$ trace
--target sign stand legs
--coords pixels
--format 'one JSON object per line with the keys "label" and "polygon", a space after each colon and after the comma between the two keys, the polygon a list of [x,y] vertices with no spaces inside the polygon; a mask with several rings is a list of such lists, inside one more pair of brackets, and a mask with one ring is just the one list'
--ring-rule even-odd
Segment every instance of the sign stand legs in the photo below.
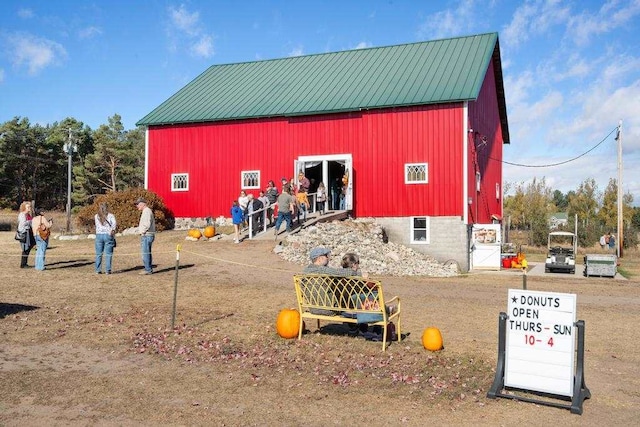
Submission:
{"label": "sign stand legs", "polygon": [[[499,397],[522,401],[560,408],[569,409],[572,413],[581,415],[583,411],[583,401],[591,397],[591,393],[585,384],[584,371],[584,351],[585,323],[582,319],[575,323],[578,334],[578,340],[576,369],[574,377],[574,385],[572,398],[528,390],[524,390],[504,387],[506,335],[507,313],[501,312],[499,316],[499,328],[498,357],[496,371],[493,383],[488,392],[487,397],[493,399]],[[513,390],[518,390],[550,398],[554,398],[560,400],[571,400],[571,405],[520,396],[513,394],[505,394],[501,392],[506,389]]]}

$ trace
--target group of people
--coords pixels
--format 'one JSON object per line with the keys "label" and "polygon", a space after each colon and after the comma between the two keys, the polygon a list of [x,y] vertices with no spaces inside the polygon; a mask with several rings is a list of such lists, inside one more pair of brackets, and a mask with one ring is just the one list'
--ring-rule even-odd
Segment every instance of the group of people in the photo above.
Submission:
{"label": "group of people", "polygon": [[46,219],[44,210],[39,208],[34,211],[30,202],[24,202],[20,204],[18,216],[17,238],[20,237],[19,241],[22,250],[20,264],[20,268],[24,268],[28,267],[28,258],[32,248],[36,246],[35,269],[40,271],[45,270],[45,254],[48,244],[50,230],[53,225],[52,219]]}
{"label": "group of people", "polygon": [[599,243],[602,249],[607,249],[607,248],[611,251],[615,252],[616,250],[616,238],[614,234],[610,232],[606,234],[605,234],[600,237],[600,239]]}
{"label": "group of people", "polygon": [[[46,251],[49,245],[49,238],[53,224],[52,218],[46,218],[44,210],[39,208],[33,210],[31,202],[25,201],[19,207],[17,232],[16,237],[20,243],[22,251],[20,263],[20,268],[28,268],[28,258],[32,249],[36,246],[35,269],[41,271],[46,270],[45,261]],[[115,237],[117,226],[116,216],[109,210],[107,203],[99,203],[97,212],[94,217],[95,227],[95,274],[111,274],[114,249],[116,245]],[[133,203],[141,213],[138,229],[140,235],[142,260],[144,268],[139,274],[148,275],[153,273],[152,247],[156,232],[155,218],[152,209],[147,205],[147,201],[143,198],[139,198]]]}
{"label": "group of people", "polygon": [[309,255],[311,263],[304,269],[304,273],[319,274],[323,274],[340,277],[358,276],[367,278],[367,274],[362,272],[360,268],[360,263],[359,256],[354,253],[346,253],[342,258],[341,263],[341,267],[337,268],[328,266],[330,260],[331,250],[325,247],[315,247],[310,251]]}
{"label": "group of people", "polygon": [[[274,232],[276,240],[281,224],[285,221],[287,233],[291,231],[293,216],[296,215],[298,224],[305,223],[311,205],[308,196],[311,184],[309,179],[305,176],[304,172],[300,170],[297,187],[294,183],[293,179],[289,180],[283,177],[281,181],[281,192],[276,186],[273,180],[269,180],[266,190],[260,191],[259,197],[254,198],[253,194],[241,190],[239,198],[233,201],[231,209],[231,216],[234,227],[234,243],[239,243],[241,228],[246,227],[248,220],[252,222],[251,230],[255,233],[265,228],[264,220],[265,216],[268,221],[268,226],[274,226]],[[324,214],[327,197],[327,192],[324,183],[320,182],[316,191],[316,208],[320,215]],[[266,208],[266,216],[262,212],[262,208]]]}

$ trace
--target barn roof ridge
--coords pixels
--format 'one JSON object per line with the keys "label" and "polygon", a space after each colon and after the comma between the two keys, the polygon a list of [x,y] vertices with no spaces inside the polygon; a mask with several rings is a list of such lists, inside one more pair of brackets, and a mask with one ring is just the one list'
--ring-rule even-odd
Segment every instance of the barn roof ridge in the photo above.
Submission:
{"label": "barn roof ridge", "polygon": [[357,51],[375,50],[405,46],[417,45],[431,43],[435,43],[448,40],[453,40],[474,37],[494,35],[498,36],[498,32],[489,32],[483,33],[469,35],[465,35],[429,40],[410,42],[395,44],[376,46],[371,46],[360,48],[354,48],[323,52],[318,52],[292,56],[260,59],[225,63],[213,64],[207,67],[207,69],[214,67],[236,65],[258,63],[264,62],[283,61],[299,58],[319,56],[326,55],[347,53]]}
{"label": "barn roof ridge", "polygon": [[487,33],[395,45],[310,54],[300,56],[227,64],[212,65],[137,122],[137,125],[164,125],[336,113],[395,107],[467,101],[477,99],[490,62],[494,60],[498,100],[506,124],[506,111],[500,63],[498,32]]}

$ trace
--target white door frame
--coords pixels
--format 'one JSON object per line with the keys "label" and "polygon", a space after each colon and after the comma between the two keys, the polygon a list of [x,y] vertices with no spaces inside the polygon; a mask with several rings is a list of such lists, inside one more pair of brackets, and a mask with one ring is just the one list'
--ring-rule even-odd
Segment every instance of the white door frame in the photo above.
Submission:
{"label": "white door frame", "polygon": [[303,167],[306,162],[322,162],[322,180],[327,187],[328,193],[331,184],[329,181],[328,162],[333,161],[345,161],[345,171],[349,176],[345,198],[345,207],[348,211],[352,209],[353,202],[352,189],[353,191],[352,154],[328,154],[326,155],[300,156],[294,160],[294,175],[297,184],[297,179],[299,168]]}

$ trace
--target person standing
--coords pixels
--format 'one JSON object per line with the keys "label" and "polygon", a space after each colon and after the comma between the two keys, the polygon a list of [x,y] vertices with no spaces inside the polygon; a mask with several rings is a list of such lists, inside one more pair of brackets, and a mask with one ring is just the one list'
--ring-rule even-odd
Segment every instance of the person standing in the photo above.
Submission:
{"label": "person standing", "polygon": [[45,270],[45,256],[48,245],[49,236],[53,221],[44,217],[45,212],[41,209],[36,209],[36,216],[32,219],[31,224],[32,231],[35,238],[36,246],[35,269],[39,271]]}
{"label": "person standing", "polygon": [[141,213],[138,228],[138,233],[140,234],[141,248],[141,254],[144,267],[144,270],[139,273],[141,275],[148,275],[153,274],[152,245],[155,239],[156,229],[155,220],[153,212],[148,206],[146,200],[143,198],[139,198],[135,201],[135,205]]}
{"label": "person standing", "polygon": [[[307,192],[302,186],[296,195],[297,208],[297,222],[299,226],[306,221],[307,217],[307,211],[309,210],[310,204],[308,199]],[[302,212],[302,222],[300,222],[300,215]]]}
{"label": "person standing", "polygon": [[21,258],[20,268],[24,268],[28,267],[27,263],[29,254],[35,243],[35,239],[31,225],[32,217],[31,202],[22,202],[19,209],[18,218],[18,232],[25,234],[25,241],[20,243],[22,251]]}
{"label": "person standing", "polygon": [[612,253],[616,253],[616,238],[614,234],[612,233],[610,233],[608,243],[609,249]]}
{"label": "person standing", "polygon": [[268,200],[268,204],[267,215],[269,222],[269,226],[273,225],[273,221],[274,207],[277,201],[279,194],[274,182],[270,180],[266,189],[266,193],[265,194]]}
{"label": "person standing", "polygon": [[336,177],[334,181],[332,181],[331,186],[331,209],[336,210],[340,209],[339,208],[340,195],[342,186],[341,178],[340,177]]}
{"label": "person standing", "polygon": [[102,274],[102,264],[103,252],[105,255],[105,274],[112,274],[112,259],[115,246],[115,234],[117,225],[115,216],[110,212],[106,203],[99,203],[98,212],[94,217],[96,233],[95,246],[96,257],[95,262],[95,270],[96,274]]}
{"label": "person standing", "polygon": [[319,215],[323,215],[325,210],[325,205],[327,198],[327,192],[325,186],[323,182],[320,182],[316,191],[316,208],[319,213]]}
{"label": "person standing", "polygon": [[264,226],[264,217],[267,216],[268,218],[268,212],[270,208],[270,202],[264,191],[260,191],[259,194],[258,200],[261,202],[263,207],[266,208],[265,211],[260,213],[259,218],[260,227],[261,229],[265,228],[266,229]]}
{"label": "person standing", "polygon": [[277,202],[278,210],[278,214],[274,229],[275,239],[277,239],[278,232],[282,221],[286,221],[286,231],[289,232],[291,231],[292,216],[292,212],[294,212],[296,200],[290,193],[291,189],[288,185],[284,185],[282,193],[278,197]]}
{"label": "person standing", "polygon": [[240,227],[243,221],[244,214],[242,209],[239,205],[238,201],[234,200],[232,205],[231,212],[232,222],[234,226],[234,243],[240,243],[239,236]]}
{"label": "person standing", "polygon": [[300,169],[298,176],[298,191],[305,190],[303,191],[309,193],[310,185],[310,181],[305,175],[304,171]]}
{"label": "person standing", "polygon": [[249,199],[247,193],[243,190],[242,190],[239,197],[238,197],[237,201],[243,213],[243,218],[242,225],[243,227],[247,226],[248,211],[248,207]]}

